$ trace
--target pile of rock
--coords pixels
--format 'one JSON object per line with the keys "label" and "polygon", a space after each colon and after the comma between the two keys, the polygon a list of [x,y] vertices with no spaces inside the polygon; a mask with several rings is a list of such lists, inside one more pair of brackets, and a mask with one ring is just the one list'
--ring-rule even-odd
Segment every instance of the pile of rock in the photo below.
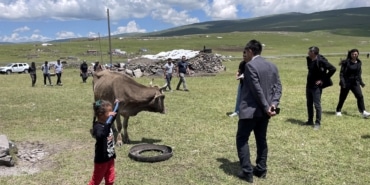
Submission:
{"label": "pile of rock", "polygon": [[5,135],[0,135],[0,166],[4,165],[10,167],[14,166],[15,162],[14,164],[13,156],[12,158],[10,151],[12,150],[15,150],[16,153],[16,148],[14,144],[10,141],[9,141]]}
{"label": "pile of rock", "polygon": [[[139,59],[134,59],[124,65],[120,64],[113,65],[113,70],[125,72],[126,74],[137,77],[146,76],[150,76],[154,75],[156,76],[160,76],[164,74],[163,67],[167,61],[161,60],[156,60],[144,58],[137,58]],[[211,53],[201,53],[196,56],[188,59],[189,67],[190,71],[190,75],[200,76],[205,75],[213,74],[217,73],[226,69],[222,62],[226,59],[220,55]],[[175,70],[177,67],[178,60],[174,61],[173,62],[175,66]]]}

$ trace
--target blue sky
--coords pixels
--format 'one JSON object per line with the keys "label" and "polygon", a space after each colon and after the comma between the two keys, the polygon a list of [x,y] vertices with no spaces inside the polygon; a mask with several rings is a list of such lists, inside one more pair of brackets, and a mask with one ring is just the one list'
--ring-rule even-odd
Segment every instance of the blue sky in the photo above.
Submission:
{"label": "blue sky", "polygon": [[0,0],[0,42],[24,42],[37,41],[46,42],[51,40],[81,37],[87,37],[108,36],[107,9],[109,9],[111,28],[111,35],[136,32],[151,32],[194,23],[217,20],[249,18],[281,13],[294,12],[309,13],[328,10],[370,6],[370,0],[255,0],[155,0],[40,0]]}

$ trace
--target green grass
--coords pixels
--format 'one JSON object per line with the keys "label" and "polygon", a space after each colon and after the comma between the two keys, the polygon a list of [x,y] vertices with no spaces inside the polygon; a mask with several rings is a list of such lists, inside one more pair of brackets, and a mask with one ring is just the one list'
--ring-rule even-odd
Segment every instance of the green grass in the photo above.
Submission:
{"label": "green grass", "polygon": [[[269,155],[267,180],[255,179],[255,184],[266,185],[306,184],[311,185],[323,184],[327,185],[348,184],[364,185],[370,183],[368,174],[370,154],[370,120],[362,119],[357,111],[356,100],[350,93],[343,107],[343,117],[335,117],[334,113],[339,94],[338,72],[333,76],[334,86],[324,90],[322,97],[323,117],[321,130],[315,131],[310,127],[299,125],[307,119],[305,102],[305,83],[307,71],[304,56],[308,47],[314,44],[322,48],[323,54],[328,53],[343,52],[355,46],[362,51],[367,47],[359,42],[368,38],[342,37],[320,32],[316,33],[287,35],[276,33],[236,33],[224,34],[225,38],[234,41],[226,43],[220,40],[213,48],[223,45],[240,46],[240,51],[247,40],[256,38],[267,44],[264,56],[298,54],[303,55],[295,58],[278,57],[270,60],[278,66],[283,87],[283,95],[281,99],[281,114],[271,119],[268,132]],[[225,113],[234,110],[237,82],[233,77],[239,61],[224,62],[228,70],[212,77],[192,77],[187,79],[190,92],[176,91],[172,93],[166,93],[165,103],[168,111],[166,115],[143,112],[129,120],[129,134],[133,143],[116,148],[116,184],[239,184],[243,183],[234,175],[238,172],[239,167],[235,144],[237,118],[227,117]],[[61,184],[66,185],[87,184],[92,174],[93,166],[94,141],[89,132],[91,126],[93,94],[90,77],[87,84],[82,83],[77,69],[66,69],[62,79],[64,87],[44,87],[40,71],[38,71],[37,87],[32,88],[30,76],[26,74],[0,75],[0,132],[15,142],[30,141],[39,141],[56,150],[45,162],[53,167],[36,174],[30,175],[0,177],[0,184],[17,184],[21,185],[38,184]],[[174,155],[169,160],[157,163],[141,163],[129,159],[128,152],[133,145],[142,142],[150,142],[172,146]],[[363,62],[363,80],[367,85],[363,90],[366,106],[370,109],[369,97],[370,93],[370,60],[361,55]],[[172,44],[168,48],[181,48],[185,38],[167,42]],[[253,162],[255,157],[255,143],[252,135],[250,142]],[[338,68],[339,56],[327,57]],[[145,77],[136,80],[147,85],[151,79]],[[161,50],[167,47],[161,45],[151,50]],[[155,82],[162,85],[163,79],[157,78]],[[178,78],[173,78],[172,86],[176,85]],[[188,42],[195,41],[197,37],[191,37]],[[147,46],[155,45],[148,41]],[[302,38],[311,38],[307,42]],[[53,84],[57,78],[52,77]]]}
{"label": "green grass", "polygon": [[[129,128],[131,139],[136,143],[143,141],[151,141],[172,146],[174,150],[174,156],[168,161],[152,164],[134,162],[127,157],[128,149],[133,145],[127,145],[116,149],[118,156],[116,161],[117,177],[117,184],[236,184],[240,181],[232,175],[238,171],[238,166],[234,143],[237,119],[225,117],[225,112],[233,110],[236,83],[233,78],[233,71],[228,71],[215,77],[188,78],[191,93],[177,92],[166,94],[167,115],[148,113],[142,113],[131,119]],[[345,116],[338,118],[333,116],[338,93],[337,87],[331,87],[323,92],[323,128],[316,133],[311,128],[298,125],[297,122],[305,121],[306,117],[304,93],[305,68],[302,62],[291,60],[289,61],[276,61],[279,67],[284,89],[281,104],[282,114],[272,120],[269,129],[269,141],[270,151],[268,180],[255,180],[260,184],[336,184],[340,183],[353,184],[366,184],[370,180],[365,174],[368,167],[368,145],[370,140],[360,138],[370,133],[368,121],[360,118],[356,110],[355,99],[350,95],[344,107]],[[91,112],[92,93],[90,84],[81,84],[76,71],[68,69],[63,77],[64,87],[42,87],[39,79],[37,88],[30,88],[28,75],[18,75],[2,76],[2,86],[1,97],[10,97],[1,100],[1,131],[16,141],[42,141],[49,145],[62,146],[63,150],[51,157],[56,164],[56,168],[31,176],[9,177],[1,177],[0,182],[7,184],[18,182],[17,184],[27,184],[31,181],[46,185],[51,179],[58,184],[86,184],[91,175],[94,140],[90,137],[88,130],[91,124]],[[235,68],[237,63],[226,63],[228,68]],[[251,136],[251,150],[256,150]],[[365,82],[369,80],[369,75],[364,75]],[[150,79],[139,79],[144,83]],[[364,71],[370,66],[365,63]],[[368,91],[365,87],[364,91],[365,97]],[[21,93],[13,93],[21,90]]]}
{"label": "green grass", "polygon": [[[118,48],[127,52],[129,56],[120,57],[116,56],[112,56],[112,62],[127,62],[128,58],[132,58],[138,55],[139,48],[146,48],[150,51],[144,54],[157,54],[162,51],[170,51],[176,49],[202,50],[204,46],[213,50],[213,52],[228,56],[237,57],[241,58],[243,48],[248,40],[255,39],[259,40],[266,45],[263,52],[265,56],[298,55],[305,55],[308,47],[315,45],[319,47],[322,53],[343,53],[343,57],[348,49],[358,48],[362,54],[369,52],[369,45],[370,41],[369,37],[342,36],[330,33],[326,31],[314,31],[309,33],[291,32],[239,32],[212,34],[202,34],[173,37],[161,37],[145,39],[141,38],[126,38],[122,40],[116,39],[112,39],[112,48]],[[79,60],[68,60],[68,62],[75,62],[80,63],[85,59],[89,63],[99,61],[104,64],[110,62],[110,58],[107,53],[109,46],[107,38],[100,41],[95,41],[79,40],[72,42],[57,42],[52,46],[45,47],[31,43],[23,44],[0,45],[0,65],[4,65],[11,62],[25,62],[30,63],[33,61],[40,66],[46,61],[55,61],[62,57],[74,56]],[[90,49],[102,51],[102,56],[98,55],[86,55],[86,51]],[[37,55],[39,58],[26,58],[30,55]]]}

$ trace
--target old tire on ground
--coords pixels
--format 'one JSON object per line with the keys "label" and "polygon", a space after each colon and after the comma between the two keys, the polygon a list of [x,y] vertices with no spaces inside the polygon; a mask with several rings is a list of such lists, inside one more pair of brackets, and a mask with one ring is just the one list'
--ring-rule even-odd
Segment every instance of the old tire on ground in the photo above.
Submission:
{"label": "old tire on ground", "polygon": [[[145,162],[158,162],[163,161],[169,159],[173,155],[171,147],[164,145],[159,145],[143,143],[144,144],[139,144],[132,147],[129,152],[129,157],[134,160],[136,161]],[[159,152],[159,155],[153,156],[142,156],[141,154],[144,152],[149,152],[147,151],[152,151]]]}

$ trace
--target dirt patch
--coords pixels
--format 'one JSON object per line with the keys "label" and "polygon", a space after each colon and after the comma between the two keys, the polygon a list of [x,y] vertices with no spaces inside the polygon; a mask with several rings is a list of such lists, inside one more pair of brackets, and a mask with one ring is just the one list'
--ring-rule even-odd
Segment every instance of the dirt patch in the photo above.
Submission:
{"label": "dirt patch", "polygon": [[[14,142],[18,150],[18,151],[13,158],[16,164],[12,167],[0,166],[0,176],[8,176],[25,175],[37,173],[41,171],[54,168],[56,164],[54,164],[50,158],[51,156],[64,149],[66,147],[61,147],[61,145],[48,145],[38,141],[32,142],[25,141],[27,142]],[[69,146],[65,144],[64,146]]]}

